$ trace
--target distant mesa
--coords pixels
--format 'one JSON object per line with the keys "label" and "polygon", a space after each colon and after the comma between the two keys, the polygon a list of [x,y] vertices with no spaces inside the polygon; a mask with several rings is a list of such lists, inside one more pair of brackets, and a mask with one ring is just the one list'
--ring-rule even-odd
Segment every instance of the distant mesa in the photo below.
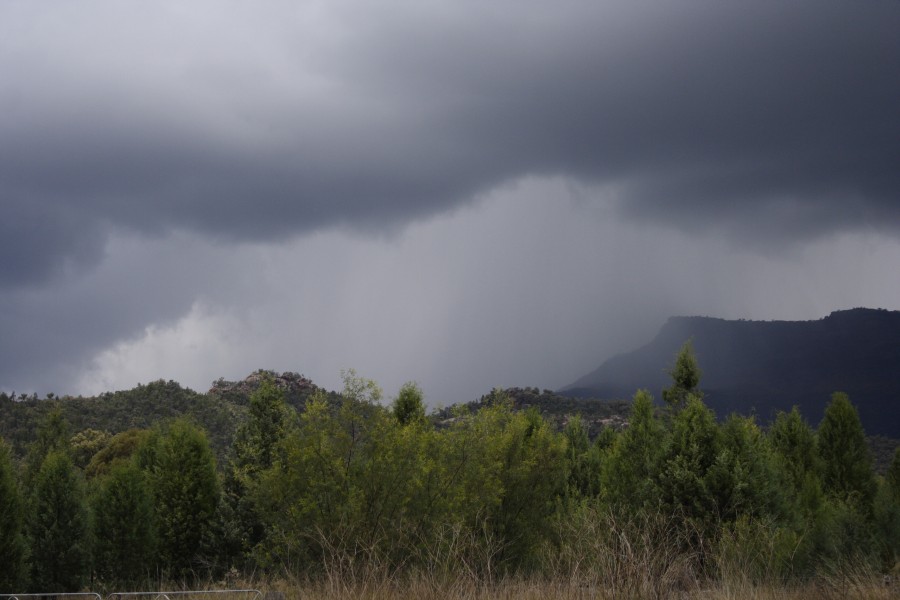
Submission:
{"label": "distant mesa", "polygon": [[672,365],[676,353],[686,340],[691,340],[702,372],[700,387],[705,393],[704,400],[721,418],[731,413],[756,414],[761,424],[770,421],[779,410],[789,411],[795,404],[814,427],[820,420],[833,391],[846,392],[857,407],[867,434],[900,437],[900,311],[857,308],[833,312],[823,319],[812,321],[765,321],[729,320],[706,317],[671,317],[650,343],[632,352],[612,357],[595,370],[562,389],[560,393],[574,397],[628,398],[639,388],[648,388],[660,402],[662,389],[669,384],[668,370]]}

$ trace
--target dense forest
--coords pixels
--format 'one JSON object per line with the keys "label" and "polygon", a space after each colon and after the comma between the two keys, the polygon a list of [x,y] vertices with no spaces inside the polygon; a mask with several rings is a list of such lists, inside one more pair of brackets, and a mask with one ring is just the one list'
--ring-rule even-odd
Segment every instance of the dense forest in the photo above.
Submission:
{"label": "dense forest", "polygon": [[[900,555],[900,448],[895,448],[883,474],[877,474],[857,412],[845,393],[834,393],[820,423],[814,429],[797,409],[781,413],[763,429],[752,417],[732,415],[720,422],[703,401],[699,369],[689,343],[678,352],[660,405],[643,389],[628,404],[571,404],[600,413],[556,419],[544,417],[539,390],[494,391],[476,402],[427,415],[420,387],[407,383],[389,403],[374,382],[347,371],[341,393],[326,392],[299,376],[282,380],[261,371],[246,398],[235,383],[217,382],[210,394],[197,394],[167,383],[184,409],[170,418],[130,405],[128,393],[111,394],[99,405],[74,398],[42,402],[25,423],[7,421],[18,401],[6,396],[0,402],[4,431],[16,433],[0,449],[0,591],[68,592],[84,589],[136,589],[161,582],[219,581],[224,577],[356,578],[375,571],[391,577],[471,578],[482,582],[515,575],[599,585],[614,595],[651,595],[739,576],[751,582],[791,582],[849,572],[895,573]],[[117,433],[83,427],[101,409]]]}

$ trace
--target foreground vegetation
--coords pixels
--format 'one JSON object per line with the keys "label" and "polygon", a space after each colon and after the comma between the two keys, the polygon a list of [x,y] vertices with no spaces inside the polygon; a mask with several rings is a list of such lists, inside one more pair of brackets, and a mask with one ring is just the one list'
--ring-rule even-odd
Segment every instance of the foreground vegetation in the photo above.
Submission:
{"label": "foreground vegetation", "polygon": [[421,390],[407,383],[387,407],[376,384],[347,372],[340,396],[315,390],[298,412],[269,379],[252,394],[225,460],[218,463],[205,431],[186,418],[146,429],[131,429],[106,439],[93,453],[78,452],[60,410],[48,414],[23,460],[16,460],[7,445],[0,442],[0,565],[0,591],[65,591],[156,586],[265,581],[293,596],[386,598],[414,594],[422,598],[543,597],[667,597],[676,593],[714,598],[876,597],[897,592],[881,579],[895,570],[900,552],[900,449],[885,476],[876,476],[857,414],[846,395],[835,393],[818,428],[812,429],[797,410],[780,414],[765,432],[750,418],[733,415],[720,424],[701,399],[700,374],[688,345],[677,356],[661,409],[645,391],[635,393],[626,429],[605,428],[592,440],[582,419],[573,418],[558,432],[534,409],[519,411],[502,391],[489,395],[476,408],[461,407],[439,427],[426,416]]}

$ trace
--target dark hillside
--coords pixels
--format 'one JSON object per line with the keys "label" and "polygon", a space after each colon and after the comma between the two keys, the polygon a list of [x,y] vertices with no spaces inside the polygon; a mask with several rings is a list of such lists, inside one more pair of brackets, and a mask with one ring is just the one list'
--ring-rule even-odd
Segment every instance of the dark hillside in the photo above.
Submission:
{"label": "dark hillside", "polygon": [[728,320],[705,317],[675,317],[670,319],[652,342],[633,352],[616,356],[561,391],[566,395],[611,398],[629,398],[639,387],[647,387],[659,400],[662,388],[668,385],[667,369],[683,342],[691,338],[703,374],[701,386],[705,393],[705,401],[721,416],[734,412],[758,415],[761,422],[768,422],[776,412],[797,405],[812,425],[817,425],[833,391],[845,391],[857,407],[867,434],[900,438],[900,311],[854,309],[835,312],[821,320],[800,322]]}

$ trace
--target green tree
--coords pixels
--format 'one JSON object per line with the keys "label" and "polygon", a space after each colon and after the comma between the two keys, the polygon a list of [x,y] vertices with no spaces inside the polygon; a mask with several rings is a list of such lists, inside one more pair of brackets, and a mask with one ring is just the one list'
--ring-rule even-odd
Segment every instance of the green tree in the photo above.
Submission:
{"label": "green tree", "polygon": [[83,484],[80,474],[75,468],[68,454],[61,451],[52,451],[46,457],[36,476],[30,508],[29,530],[31,543],[31,583],[34,591],[47,592],[79,592],[86,581],[90,571],[90,538],[89,519]]}
{"label": "green tree", "polygon": [[264,375],[259,386],[250,396],[247,418],[237,430],[228,468],[224,479],[222,512],[223,528],[223,560],[230,564],[242,556],[247,559],[255,546],[264,539],[265,525],[260,518],[253,499],[253,491],[258,483],[260,473],[272,467],[278,451],[292,424],[292,412],[286,403],[284,391],[278,388],[270,375]]}
{"label": "green tree", "polygon": [[155,523],[152,500],[145,473],[133,463],[119,463],[101,480],[97,491],[92,498],[95,536],[95,558],[97,573],[102,581],[110,583],[135,584],[145,580],[152,571],[155,554]]}
{"label": "green tree", "polygon": [[149,464],[149,478],[154,499],[155,517],[158,535],[158,557],[160,565],[172,576],[179,577],[205,568],[216,551],[214,538],[216,514],[220,492],[214,457],[205,433],[184,418],[173,422],[162,436],[148,440],[152,447],[147,449],[139,463]]}
{"label": "green tree", "polygon": [[874,501],[874,518],[881,554],[882,563],[886,570],[893,568],[900,556],[900,446],[895,452],[892,462],[886,475],[880,482]]}
{"label": "green tree", "polygon": [[872,465],[872,461],[858,413],[846,394],[837,392],[832,395],[832,400],[825,411],[823,419],[817,431],[817,440],[819,456],[823,466],[823,488],[828,495],[853,504],[865,511],[870,510],[875,491],[875,482]]}
{"label": "green tree", "polygon": [[801,415],[798,409],[795,405],[789,413],[779,412],[768,434],[770,445],[782,461],[792,487],[797,491],[801,490],[808,478],[812,476],[818,479],[821,471],[821,466],[816,447],[815,433]]}
{"label": "green tree", "polygon": [[605,499],[615,505],[631,510],[655,507],[659,500],[658,482],[663,454],[665,438],[665,429],[656,415],[652,396],[645,390],[640,390],[634,394],[629,421],[629,427],[615,437],[602,468],[602,494]]}
{"label": "green tree", "polygon": [[499,477],[502,493],[493,521],[499,538],[504,544],[504,550],[500,557],[512,569],[531,567],[538,546],[549,534],[549,523],[565,490],[567,477],[565,457],[565,439],[554,432],[536,409],[532,408],[524,412],[510,413],[501,430],[497,432],[500,454],[494,458],[500,465]]}
{"label": "green tree", "polygon": [[334,407],[324,393],[318,392],[308,399],[298,427],[282,444],[283,458],[261,475],[254,500],[261,509],[269,528],[266,547],[259,550],[272,554],[260,557],[263,563],[291,561],[298,564],[320,563],[325,553],[342,553],[352,557],[360,553],[377,553],[388,559],[397,554],[407,538],[415,534],[417,522],[412,511],[420,505],[417,500],[422,480],[421,470],[425,464],[424,447],[429,431],[424,422],[401,425],[387,409],[379,403],[380,391],[374,383],[349,371],[344,373],[345,383],[340,406]]}
{"label": "green tree", "polygon": [[61,408],[56,404],[39,425],[36,438],[29,448],[25,463],[24,481],[27,488],[31,486],[46,457],[52,452],[59,452],[70,453],[69,436],[69,425],[63,416]]}
{"label": "green tree", "polygon": [[130,429],[112,436],[108,441],[105,446],[92,456],[84,471],[85,475],[89,480],[93,478],[105,475],[111,471],[114,466],[130,462],[138,450],[151,434],[151,430],[139,429]]}
{"label": "green tree", "polygon": [[72,437],[69,443],[71,450],[74,464],[80,469],[84,470],[95,454],[107,445],[112,436],[107,432],[89,428],[79,432]]}
{"label": "green tree", "polygon": [[396,399],[394,400],[392,408],[394,416],[401,425],[405,425],[414,422],[424,422],[426,417],[422,391],[415,382],[407,382],[402,386]]}
{"label": "green tree", "polygon": [[779,520],[785,516],[788,510],[785,495],[783,491],[785,476],[780,464],[762,432],[752,418],[731,415],[721,427],[721,446],[707,477],[707,484],[715,499],[716,511],[719,518],[725,521],[734,522],[741,516]]}
{"label": "green tree", "polygon": [[0,572],[0,590],[13,590],[21,589],[25,582],[25,562],[27,546],[24,534],[24,521],[23,502],[17,482],[10,449],[4,440],[0,439],[0,565],[4,565]]}
{"label": "green tree", "polygon": [[708,524],[716,517],[717,509],[715,496],[708,477],[722,447],[722,437],[720,429],[711,410],[697,396],[689,396],[686,405],[673,419],[671,436],[665,455],[661,476],[662,499],[672,508],[682,510],[686,515]]}
{"label": "green tree", "polygon": [[900,446],[895,451],[893,458],[885,478],[885,483],[894,502],[900,504]]}
{"label": "green tree", "polygon": [[569,465],[568,492],[574,499],[598,496],[600,489],[601,448],[595,444],[591,444],[588,435],[588,431],[583,419],[579,414],[569,420],[563,430],[563,435],[567,442],[566,451],[566,457]]}
{"label": "green tree", "polygon": [[689,340],[684,343],[676,356],[675,364],[668,372],[672,380],[672,385],[662,391],[663,399],[672,410],[679,410],[685,406],[690,396],[702,398],[702,394],[698,388],[702,372],[698,365],[693,349],[692,342]]}

